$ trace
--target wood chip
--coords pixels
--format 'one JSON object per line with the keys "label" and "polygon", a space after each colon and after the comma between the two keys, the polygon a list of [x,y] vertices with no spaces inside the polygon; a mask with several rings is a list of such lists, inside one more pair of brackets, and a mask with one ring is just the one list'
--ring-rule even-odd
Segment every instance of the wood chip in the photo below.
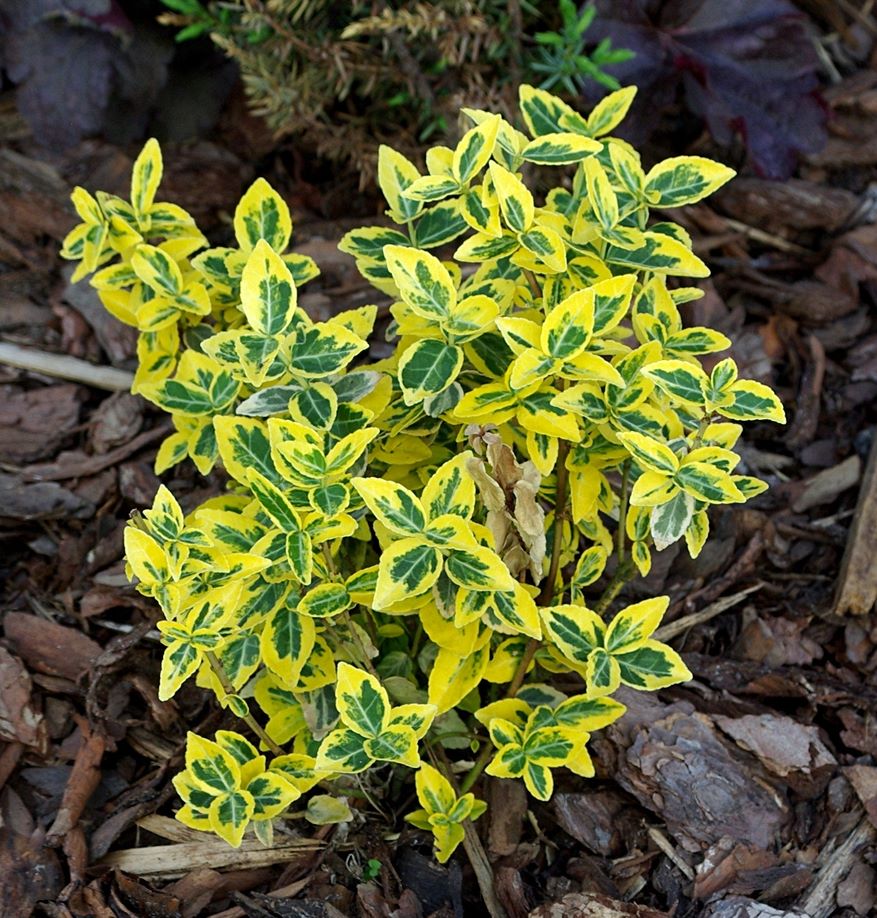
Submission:
{"label": "wood chip", "polygon": [[34,748],[43,756],[47,751],[47,730],[41,714],[34,707],[31,699],[32,683],[29,675],[19,660],[0,646],[0,738],[8,742],[15,741]]}
{"label": "wood chip", "polygon": [[27,663],[31,670],[76,681],[86,672],[102,653],[103,648],[80,631],[56,623],[32,614],[19,612],[8,612],[3,620],[6,639],[14,651]]}
{"label": "wood chip", "polygon": [[529,918],[592,918],[667,918],[668,913],[645,906],[621,901],[597,894],[589,893],[571,893],[557,902],[543,905],[530,912]]}
{"label": "wood chip", "polygon": [[21,476],[0,473],[0,519],[26,521],[60,519],[86,519],[94,515],[95,505],[54,482],[43,482],[31,483],[23,480]]}
{"label": "wood chip", "polygon": [[788,717],[773,714],[745,715],[737,718],[713,715],[714,722],[742,748],[756,755],[769,770],[784,777],[796,770],[809,774],[816,769],[837,765],[836,759],[824,744],[817,727],[802,724]]}
{"label": "wood chip", "polygon": [[54,454],[62,442],[79,423],[82,398],[85,392],[79,385],[63,384],[36,388],[24,391],[11,386],[0,386],[0,460],[16,465],[43,459]]}
{"label": "wood chip", "polygon": [[873,443],[860,491],[856,510],[842,564],[833,609],[835,615],[865,615],[872,609],[877,599],[877,566],[874,562],[874,547],[877,542],[877,438]]}
{"label": "wood chip", "polygon": [[[617,781],[645,807],[655,812],[666,822],[668,831],[686,851],[699,852],[727,836],[739,842],[767,848],[772,845],[789,816],[789,808],[783,797],[771,788],[767,774],[754,762],[745,763],[723,742],[709,718],[694,712],[686,705],[664,716],[652,705],[641,705],[633,698],[626,714],[608,729],[615,738],[627,731],[634,741],[619,759]],[[626,704],[630,694],[618,695]]]}
{"label": "wood chip", "polygon": [[865,815],[852,832],[844,830],[822,849],[819,858],[820,870],[814,882],[798,902],[799,907],[810,918],[828,918],[834,912],[838,887],[857,861],[859,852],[864,846],[873,844],[877,836],[877,831]]}
{"label": "wood chip", "polygon": [[106,739],[102,733],[90,729],[83,718],[80,723],[84,736],[84,741],[78,751],[66,785],[59,810],[47,837],[56,839],[67,837],[78,823],[90,798],[101,782],[101,763],[107,744]]}
{"label": "wood chip", "polygon": [[217,837],[205,836],[198,840],[174,844],[125,849],[112,852],[98,863],[140,876],[149,877],[175,878],[180,877],[196,869],[207,867],[213,870],[227,870],[250,869],[303,859],[321,848],[320,843],[309,840],[288,840],[266,849],[256,838],[246,838],[236,850]]}
{"label": "wood chip", "polygon": [[792,501],[792,510],[800,513],[815,507],[835,501],[838,496],[858,483],[861,475],[861,461],[857,455],[853,455],[837,465],[821,471],[804,482],[804,490]]}
{"label": "wood chip", "polygon": [[161,425],[145,431],[124,444],[104,454],[90,456],[80,451],[63,453],[54,462],[30,466],[23,474],[26,479],[32,481],[59,481],[93,475],[117,464],[142,448],[161,439],[171,431],[170,425]]}
{"label": "wood chip", "polygon": [[866,811],[873,825],[877,828],[877,767],[866,765],[854,765],[843,769],[844,776],[849,780]]}

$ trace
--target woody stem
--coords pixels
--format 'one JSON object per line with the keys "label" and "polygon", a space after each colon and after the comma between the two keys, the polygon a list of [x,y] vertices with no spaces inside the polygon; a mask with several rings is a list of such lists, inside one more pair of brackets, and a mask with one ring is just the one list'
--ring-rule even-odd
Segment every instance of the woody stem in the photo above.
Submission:
{"label": "woody stem", "polygon": [[[563,523],[567,516],[568,474],[566,459],[569,449],[569,442],[561,441],[559,445],[557,464],[557,484],[555,494],[555,513],[551,559],[548,577],[538,600],[540,605],[549,605],[554,599],[562,549]],[[531,638],[526,646],[515,673],[505,693],[505,698],[513,698],[521,687],[527,671],[541,643],[537,638]],[[463,779],[460,786],[462,794],[468,791],[476,782],[489,762],[494,750],[489,742],[482,747],[479,756],[473,766]]]}

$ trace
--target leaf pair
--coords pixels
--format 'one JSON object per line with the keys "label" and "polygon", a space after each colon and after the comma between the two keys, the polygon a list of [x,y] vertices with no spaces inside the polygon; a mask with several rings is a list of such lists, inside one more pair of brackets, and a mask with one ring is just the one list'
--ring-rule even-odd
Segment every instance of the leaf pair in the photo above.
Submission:
{"label": "leaf pair", "polygon": [[422,763],[415,776],[416,794],[422,808],[406,815],[405,819],[417,827],[433,833],[436,857],[440,863],[446,863],[453,852],[463,840],[464,834],[463,822],[468,819],[474,820],[483,815],[487,807],[483,801],[477,800],[469,793],[458,796],[448,780],[439,771],[428,764]]}
{"label": "leaf pair", "polygon": [[332,772],[357,773],[366,769],[376,762],[394,762],[415,768],[420,765],[418,742],[428,730],[436,713],[435,706],[428,704],[407,704],[392,708],[385,689],[375,677],[346,663],[339,663],[335,688],[335,703],[343,726],[329,733],[321,743],[316,758],[316,769]]}
{"label": "leaf pair", "polygon": [[268,822],[285,811],[302,793],[279,768],[266,770],[266,760],[244,736],[228,731],[218,731],[213,742],[191,732],[187,735],[186,754],[186,770],[172,778],[174,786],[185,804],[176,814],[177,819],[191,828],[213,831],[233,847],[239,847],[249,821]]}
{"label": "leaf pair", "polygon": [[623,608],[607,627],[596,613],[581,605],[566,605],[552,606],[542,610],[543,627],[552,649],[562,663],[576,670],[586,681],[589,696],[600,696],[612,694],[622,683],[637,689],[651,691],[690,679],[690,673],[678,654],[668,646],[652,639],[651,635],[657,627],[669,603],[668,597],[658,597]]}
{"label": "leaf pair", "polygon": [[353,478],[352,484],[378,522],[386,529],[391,543],[381,555],[373,606],[381,611],[404,599],[421,595],[431,589],[443,571],[455,586],[473,590],[514,589],[514,583],[507,568],[491,549],[479,544],[469,522],[474,506],[474,483],[462,465],[466,457],[459,457],[441,466],[424,488],[420,499],[402,485],[376,478]]}

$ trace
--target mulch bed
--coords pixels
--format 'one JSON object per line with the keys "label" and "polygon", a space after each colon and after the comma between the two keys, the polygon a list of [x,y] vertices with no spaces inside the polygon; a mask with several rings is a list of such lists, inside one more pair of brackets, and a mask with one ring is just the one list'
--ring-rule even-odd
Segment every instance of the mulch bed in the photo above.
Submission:
{"label": "mulch bed", "polygon": [[[709,543],[696,562],[674,547],[656,556],[652,575],[628,588],[631,598],[667,592],[672,605],[663,630],[694,673],[693,682],[652,696],[624,695],[628,715],[591,740],[598,778],[560,777],[553,802],[539,806],[514,784],[493,779],[480,787],[492,805],[478,825],[494,867],[499,898],[511,916],[758,918],[874,914],[877,890],[877,623],[871,611],[877,589],[877,310],[877,70],[867,66],[825,91],[832,113],[829,144],[784,184],[742,176],[712,200],[670,217],[686,224],[715,273],[685,318],[726,332],[742,374],[774,385],[789,409],[790,424],[750,426],[742,452],[744,469],[769,481],[772,489],[749,505],[717,510]],[[271,850],[249,840],[237,851],[172,821],[176,800],[169,778],[180,768],[186,730],[215,731],[223,717],[200,690],[189,686],[171,703],[158,702],[156,611],[125,580],[121,533],[130,512],[151,502],[159,483],[151,464],[168,422],[143,400],[0,365],[0,521],[3,637],[0,653],[0,916],[315,916],[444,916],[485,913],[462,851],[446,868],[434,864],[424,836],[401,823],[401,802],[379,795],[342,828],[299,824],[299,835]],[[74,219],[67,195],[73,183],[124,193],[134,150],[90,140],[61,156],[36,148],[6,94],[0,100],[0,338],[4,342],[130,370],[135,337],[105,313],[88,285],[72,286],[56,251]],[[211,240],[228,236],[228,212],[254,175],[265,174],[291,203],[296,225],[295,248],[315,256],[324,275],[306,288],[302,304],[315,316],[377,300],[335,245],[342,232],[379,212],[375,200],[333,194],[287,169],[295,157],[263,140],[255,162],[251,124],[233,105],[211,141],[165,146],[165,196],[192,210]],[[223,486],[220,474],[203,479],[184,463],[166,481],[187,508]]]}

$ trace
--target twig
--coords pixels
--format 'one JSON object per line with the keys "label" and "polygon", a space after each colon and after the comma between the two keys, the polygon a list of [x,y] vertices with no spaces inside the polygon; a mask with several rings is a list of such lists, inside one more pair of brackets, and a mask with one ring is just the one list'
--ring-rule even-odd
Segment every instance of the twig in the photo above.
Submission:
{"label": "twig", "polygon": [[658,847],[676,866],[688,880],[693,881],[695,877],[695,872],[690,865],[681,858],[665,835],[657,827],[649,827],[648,834]]}
{"label": "twig", "polygon": [[111,367],[95,365],[83,360],[66,355],[56,354],[23,347],[5,342],[0,342],[0,362],[14,367],[53,377],[79,382],[108,391],[129,391],[135,375],[127,371]]}
{"label": "twig", "polygon": [[632,579],[636,570],[634,563],[629,558],[619,564],[613,577],[603,594],[594,606],[594,610],[597,614],[602,616],[620,592],[623,587]]}
{"label": "twig", "polygon": [[491,918],[507,918],[507,913],[498,899],[494,887],[493,871],[471,819],[466,819],[463,823],[464,834],[463,845],[475,873],[484,903]]}
{"label": "twig", "polygon": [[657,640],[665,642],[683,633],[695,625],[703,623],[737,605],[747,596],[763,588],[764,583],[757,583],[730,596],[717,600],[699,611],[685,616],[659,628],[654,632],[653,637]]}
{"label": "twig", "polygon": [[[251,712],[241,718],[265,745],[276,755],[283,755],[283,749],[270,737],[253,716]],[[226,695],[232,695],[236,694],[235,690],[219,660],[214,653],[208,651],[204,655],[217,678],[220,682]]]}
{"label": "twig", "polygon": [[569,449],[569,442],[561,439],[556,462],[557,478],[555,496],[555,511],[552,550],[549,572],[538,601],[540,605],[549,605],[553,600],[560,563],[560,558],[562,551],[563,523],[566,518],[566,512],[568,485],[568,471],[566,467],[566,460]]}
{"label": "twig", "polygon": [[871,447],[869,460],[863,477],[855,513],[841,567],[833,608],[834,615],[866,615],[877,601],[877,574],[874,563],[874,542],[877,531],[877,440]]}

